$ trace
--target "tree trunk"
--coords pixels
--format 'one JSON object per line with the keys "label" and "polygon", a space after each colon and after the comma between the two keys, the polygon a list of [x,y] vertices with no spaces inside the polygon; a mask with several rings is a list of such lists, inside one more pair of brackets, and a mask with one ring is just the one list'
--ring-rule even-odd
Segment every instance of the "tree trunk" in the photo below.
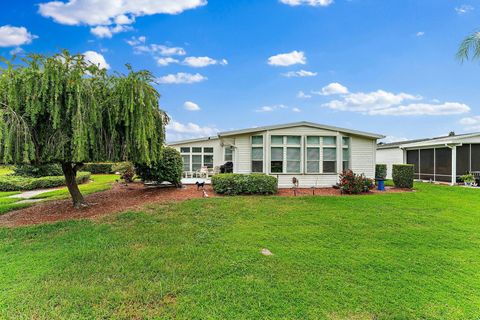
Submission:
{"label": "tree trunk", "polygon": [[82,207],[88,206],[85,200],[78,187],[77,183],[76,178],[78,166],[71,163],[62,163],[62,169],[66,182],[67,187],[71,196],[73,202],[73,206],[78,209]]}

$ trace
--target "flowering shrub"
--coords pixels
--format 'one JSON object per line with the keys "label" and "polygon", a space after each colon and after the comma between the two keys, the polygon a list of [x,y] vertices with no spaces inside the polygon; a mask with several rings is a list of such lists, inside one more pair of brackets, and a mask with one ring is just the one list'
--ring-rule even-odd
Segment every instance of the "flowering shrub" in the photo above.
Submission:
{"label": "flowering shrub", "polygon": [[366,178],[363,174],[358,175],[351,170],[345,170],[340,176],[340,181],[339,186],[342,193],[353,194],[359,194],[363,192],[367,192],[374,188],[374,183],[373,179]]}

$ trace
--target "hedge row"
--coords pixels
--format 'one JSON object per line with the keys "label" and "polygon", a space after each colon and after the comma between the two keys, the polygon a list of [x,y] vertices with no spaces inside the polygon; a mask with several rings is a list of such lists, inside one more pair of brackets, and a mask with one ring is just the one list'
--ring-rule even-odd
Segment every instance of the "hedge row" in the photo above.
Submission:
{"label": "hedge row", "polygon": [[402,164],[394,164],[392,168],[392,176],[395,187],[402,188],[413,188],[414,174],[414,166],[409,164],[406,165]]}
{"label": "hedge row", "polygon": [[220,174],[212,176],[212,185],[215,192],[219,194],[232,195],[242,195],[240,194],[251,195],[255,194],[262,195],[275,194],[278,190],[277,178],[263,174],[237,174],[229,173],[227,174]]}
{"label": "hedge row", "polygon": [[107,174],[114,173],[114,169],[115,163],[106,162],[104,163],[85,163],[85,164],[82,168],[83,171],[91,172],[93,174]]}
{"label": "hedge row", "polygon": [[[65,185],[65,181],[64,176],[52,176],[36,178],[22,177],[20,176],[9,175],[5,176],[0,176],[0,191],[17,191],[32,190],[46,188],[50,188],[57,187]],[[89,180],[91,175],[90,172],[79,172],[77,175],[77,183],[81,184],[86,182]]]}
{"label": "hedge row", "polygon": [[376,164],[375,171],[375,178],[380,179],[386,179],[387,173],[387,165],[385,164]]}
{"label": "hedge row", "polygon": [[162,156],[161,160],[148,166],[144,165],[136,165],[135,168],[136,174],[140,177],[142,181],[159,182],[167,181],[179,187],[181,186],[181,182],[183,170],[183,163],[181,155],[176,149],[169,147],[165,147],[162,151]]}
{"label": "hedge row", "polygon": [[41,165],[21,164],[23,165],[18,165],[14,167],[14,175],[18,176],[27,177],[31,177],[36,178],[50,176],[59,176],[64,175],[60,164],[45,164]]}

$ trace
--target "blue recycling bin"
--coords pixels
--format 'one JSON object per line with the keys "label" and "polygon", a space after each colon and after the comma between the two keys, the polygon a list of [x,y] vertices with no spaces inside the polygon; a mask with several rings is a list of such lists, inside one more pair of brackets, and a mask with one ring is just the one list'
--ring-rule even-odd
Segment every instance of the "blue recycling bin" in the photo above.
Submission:
{"label": "blue recycling bin", "polygon": [[377,189],[380,191],[385,191],[385,180],[381,179],[376,179],[377,183]]}

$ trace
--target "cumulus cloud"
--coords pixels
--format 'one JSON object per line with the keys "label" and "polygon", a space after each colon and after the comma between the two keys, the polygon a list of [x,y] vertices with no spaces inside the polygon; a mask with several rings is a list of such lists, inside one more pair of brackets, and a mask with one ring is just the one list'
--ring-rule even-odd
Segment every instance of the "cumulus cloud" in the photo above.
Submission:
{"label": "cumulus cloud", "polygon": [[319,91],[313,91],[312,93],[325,96],[335,95],[346,94],[348,93],[348,88],[344,86],[339,83],[330,83]]}
{"label": "cumulus cloud", "polygon": [[312,95],[304,93],[303,91],[299,91],[297,94],[297,98],[304,99],[308,99],[312,97]]}
{"label": "cumulus cloud", "polygon": [[39,38],[32,34],[24,27],[15,27],[10,25],[0,26],[0,47],[7,47],[20,46],[26,44],[30,44],[34,39]]}
{"label": "cumulus cloud", "polygon": [[167,66],[171,64],[174,64],[179,63],[179,60],[169,57],[160,57],[159,59],[158,57],[156,61],[158,66]]}
{"label": "cumulus cloud", "polygon": [[184,104],[184,109],[188,110],[189,111],[200,111],[201,109],[198,104],[195,103],[191,101],[186,101]]}
{"label": "cumulus cloud", "polygon": [[207,67],[207,66],[220,64],[221,65],[227,65],[228,63],[227,59],[223,59],[219,61],[209,57],[205,56],[201,57],[188,57],[184,59],[183,63],[188,66],[198,68]]}
{"label": "cumulus cloud", "polygon": [[93,51],[87,51],[83,53],[84,59],[85,61],[98,66],[101,68],[105,69],[109,69],[111,67],[110,66],[106,61],[103,55],[97,52]]}
{"label": "cumulus cloud", "polygon": [[86,25],[94,27],[91,31],[94,34],[101,37],[110,37],[116,33],[131,30],[124,26],[134,23],[136,17],[159,14],[179,14],[186,10],[193,9],[207,4],[207,0],[144,0],[140,1],[136,0],[104,0],[100,1],[96,0],[76,0],[60,1],[56,0],[39,4],[39,12],[43,17],[51,18],[57,23],[65,25]]}
{"label": "cumulus cloud", "polygon": [[165,84],[189,84],[198,83],[207,80],[208,78],[198,73],[194,74],[180,72],[180,73],[166,75],[161,77],[157,79],[158,83]]}
{"label": "cumulus cloud", "polygon": [[313,77],[317,75],[318,73],[316,72],[308,71],[301,69],[303,70],[296,71],[292,71],[281,74],[286,77]]}
{"label": "cumulus cloud", "polygon": [[285,53],[272,56],[268,59],[268,64],[274,66],[289,66],[297,64],[306,64],[306,60],[305,53],[301,51],[296,51],[296,50],[289,53]]}
{"label": "cumulus cloud", "polygon": [[468,113],[470,111],[470,107],[464,104],[456,102],[446,102],[442,103],[438,102],[432,103],[423,102],[423,97],[406,93],[399,93],[397,94],[381,90],[367,93],[361,92],[344,94],[341,99],[333,100],[321,106],[335,110],[356,112],[368,115],[412,116],[417,115],[452,115]]}
{"label": "cumulus cloud", "polygon": [[281,3],[292,6],[298,6],[302,5],[313,6],[320,6],[325,7],[330,5],[335,1],[331,0],[279,0]]}
{"label": "cumulus cloud", "polygon": [[260,108],[255,110],[255,112],[260,113],[265,113],[272,112],[280,110],[290,110],[294,112],[298,112],[302,111],[298,108],[296,107],[291,108],[286,105],[282,104],[276,104],[278,105],[263,106]]}
{"label": "cumulus cloud", "polygon": [[425,35],[425,32],[421,31],[417,32],[416,35],[417,37],[421,37]]}
{"label": "cumulus cloud", "polygon": [[402,137],[390,136],[386,136],[384,139],[380,140],[380,142],[384,143],[388,143],[401,142],[406,141],[409,139]]}
{"label": "cumulus cloud", "polygon": [[220,131],[213,126],[201,126],[197,124],[191,122],[185,123],[187,124],[182,123],[172,120],[166,127],[166,135],[168,141],[173,141],[187,139],[203,137],[214,136]]}
{"label": "cumulus cloud", "polygon": [[455,11],[460,15],[466,14],[474,10],[475,8],[473,6],[465,4],[462,5],[458,7],[455,7]]}
{"label": "cumulus cloud", "polygon": [[460,124],[466,127],[466,129],[480,131],[480,116],[470,116],[472,117],[468,117],[462,118],[459,122]]}
{"label": "cumulus cloud", "polygon": [[295,112],[301,112],[301,109],[300,109],[296,107],[292,108],[292,111]]}

